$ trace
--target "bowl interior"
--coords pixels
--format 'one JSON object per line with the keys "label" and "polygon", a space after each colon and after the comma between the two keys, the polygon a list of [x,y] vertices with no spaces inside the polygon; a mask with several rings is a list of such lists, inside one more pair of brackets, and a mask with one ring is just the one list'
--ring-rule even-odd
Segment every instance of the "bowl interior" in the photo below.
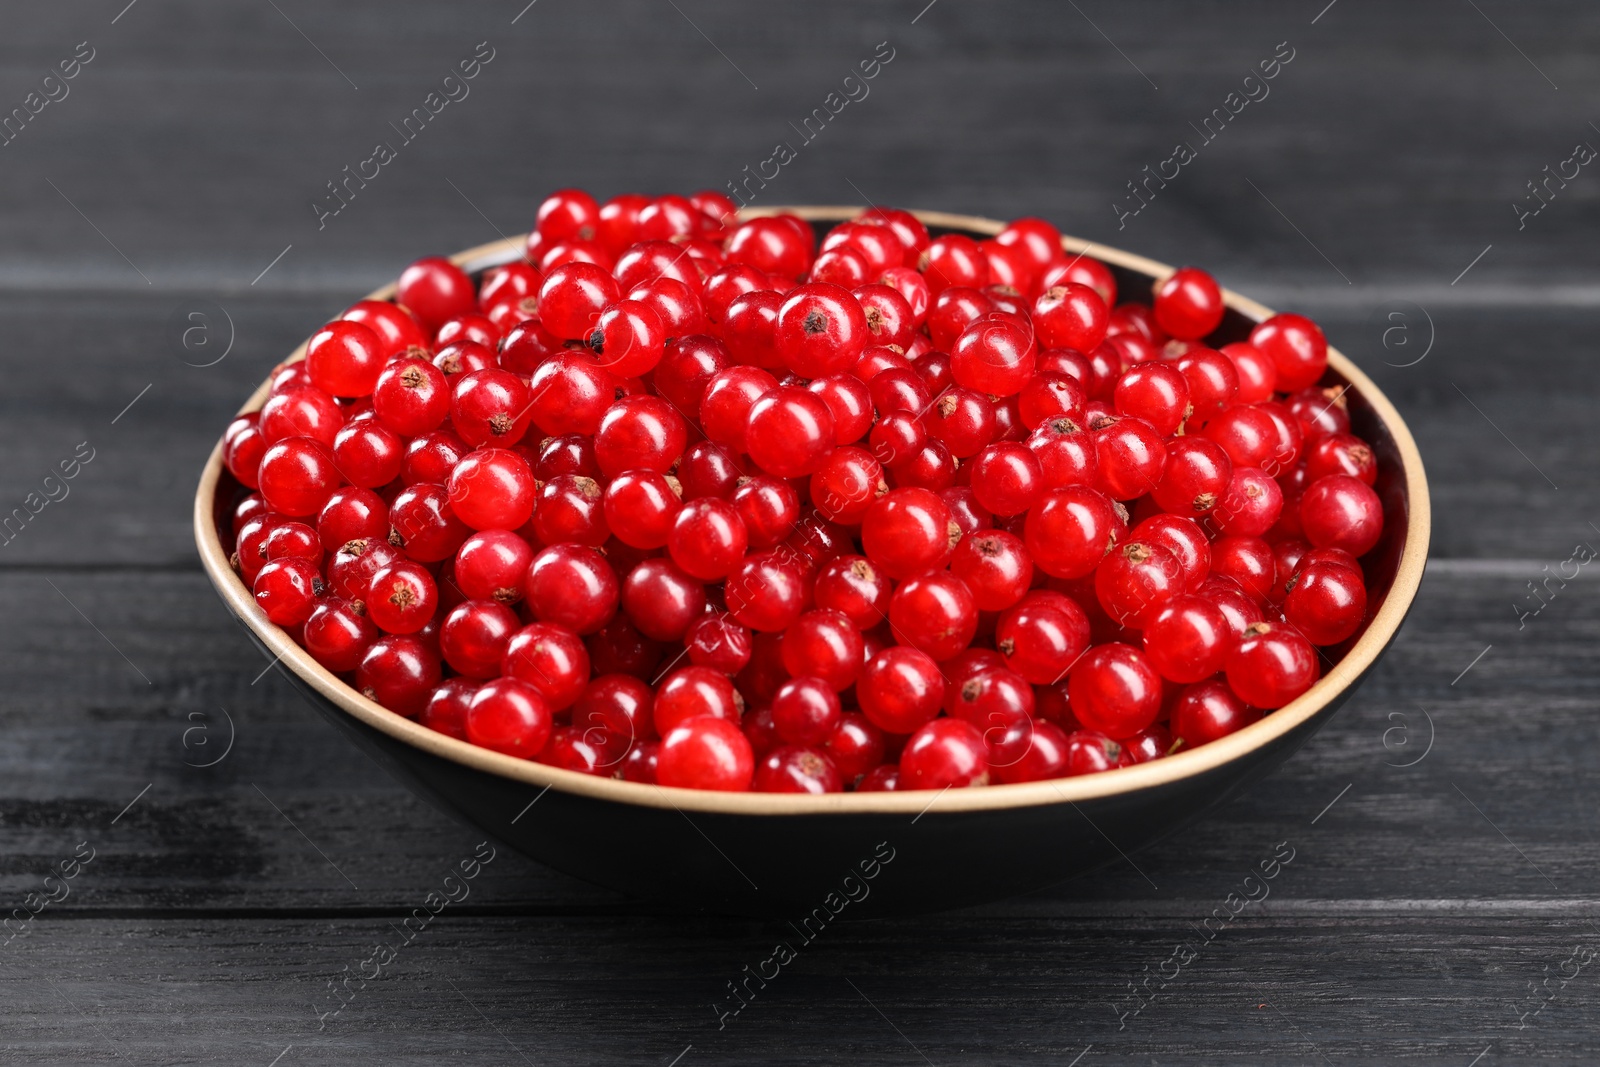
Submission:
{"label": "bowl interior", "polygon": [[[1227,738],[1150,763],[1095,775],[1046,782],[953,791],[940,799],[941,811],[975,811],[1090,800],[1172,783],[1187,776],[1202,775],[1291,735],[1339,697],[1368,669],[1396,632],[1421,580],[1429,533],[1428,497],[1420,457],[1399,414],[1370,380],[1333,347],[1323,384],[1340,390],[1354,430],[1374,447],[1380,463],[1377,489],[1385,509],[1385,530],[1378,546],[1363,559],[1369,593],[1369,617],[1361,632],[1326,654],[1323,678],[1302,697]],[[196,502],[196,538],[208,574],[231,609],[304,685],[339,709],[381,732],[438,757],[504,778],[627,804],[733,814],[778,815],[916,813],[927,804],[928,793],[831,794],[819,797],[766,794],[722,794],[656,787],[569,772],[483,750],[436,733],[379,707],[316,663],[285,632],[268,622],[227,560],[233,548],[229,518],[235,502],[247,492],[223,467],[219,442],[203,474]],[[1147,299],[1152,284],[1172,268],[1122,251],[1067,237],[1068,254],[1087,254],[1107,264],[1116,276],[1120,300]],[[1273,313],[1238,293],[1226,292],[1227,310],[1222,324],[1209,340],[1214,346],[1246,339],[1253,326]],[[521,241],[503,241],[469,250],[451,258],[473,274],[521,256]],[[933,233],[958,232],[984,238],[1003,226],[993,220],[918,211]],[[793,211],[819,228],[859,213],[859,208],[774,208],[748,214]],[[264,383],[241,410],[255,410],[265,401],[270,383]],[[374,299],[392,299],[392,285],[371,294]],[[303,356],[303,344],[290,358]]]}

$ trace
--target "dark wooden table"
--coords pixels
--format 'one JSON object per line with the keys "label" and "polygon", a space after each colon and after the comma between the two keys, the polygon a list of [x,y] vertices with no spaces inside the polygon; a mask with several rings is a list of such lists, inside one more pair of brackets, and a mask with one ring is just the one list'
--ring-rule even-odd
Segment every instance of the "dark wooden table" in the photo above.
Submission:
{"label": "dark wooden table", "polygon": [[[1579,142],[1600,145],[1600,13],[1592,5],[1467,2],[1234,4],[730,3],[708,0],[314,4],[304,0],[101,0],[0,10],[0,112],[54,95],[0,146],[1,515],[50,499],[0,546],[0,911],[23,906],[65,863],[68,896],[0,936],[0,1060],[21,1063],[754,1063],[1594,1063],[1600,1056],[1596,654],[1600,616],[1589,568],[1534,601],[1527,586],[1599,542],[1595,353],[1600,178],[1570,161]],[[724,1030],[711,1005],[777,935],[772,924],[660,913],[502,852],[456,905],[335,1016],[329,984],[360,963],[480,839],[413,798],[316,720],[231,623],[196,565],[188,509],[201,461],[238,402],[303,335],[411,259],[525,230],[544,192],[571,184],[608,194],[724,186],[783,141],[800,147],[757,202],[878,203],[1052,218],[1070,232],[1176,262],[1198,262],[1269,305],[1306,311],[1387,390],[1413,427],[1433,479],[1435,558],[1411,618],[1383,665],[1328,728],[1276,774],[1179,837],[1093,877],[979,909],[831,929]],[[1173,947],[1283,841],[1295,854],[1273,891],[1171,978]],[[409,144],[391,130],[482,42],[494,58]],[[794,127],[886,40],[894,58],[813,142]],[[320,227],[312,203],[384,140],[398,155]],[[1183,140],[1197,155],[1135,215],[1126,188]],[[1259,95],[1208,140],[1196,129],[1235,92]],[[1154,974],[1171,980],[1137,1015],[1129,987]],[[1264,87],[1245,77],[1276,54],[1293,56]],[[93,452],[65,486],[46,476]],[[76,77],[40,84],[64,60]]]}

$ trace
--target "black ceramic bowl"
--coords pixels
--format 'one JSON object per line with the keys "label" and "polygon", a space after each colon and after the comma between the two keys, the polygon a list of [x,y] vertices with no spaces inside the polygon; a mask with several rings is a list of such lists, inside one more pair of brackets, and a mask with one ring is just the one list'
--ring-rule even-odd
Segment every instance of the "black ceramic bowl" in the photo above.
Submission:
{"label": "black ceramic bowl", "polygon": [[[1344,385],[1354,431],[1374,445],[1381,465],[1377,487],[1387,516],[1383,541],[1365,560],[1372,618],[1318,683],[1294,702],[1227,738],[1157,761],[1087,777],[959,790],[813,796],[717,793],[658,787],[568,772],[481,749],[428,730],[373,703],[321,666],[264,616],[229,563],[228,514],[241,491],[214,450],[201,476],[194,516],[199,555],[224,601],[316,709],[401,781],[445,811],[544,864],[599,885],[691,909],[796,919],[818,908],[844,909],[851,918],[923,912],[975,903],[1036,889],[1093,869],[1172,833],[1285,761],[1346,700],[1394,637],[1416,593],[1424,568],[1431,519],[1423,468],[1411,435],[1388,400],[1347,358],[1331,349],[1325,384]],[[1171,267],[1068,237],[1066,251],[1091,255],[1112,267],[1123,293],[1142,294]],[[1270,310],[1229,291],[1227,316],[1212,343],[1241,340]],[[520,257],[518,239],[484,246],[453,257],[471,274]],[[919,212],[931,231],[993,236],[1002,224],[981,218]],[[753,215],[789,211],[823,225],[858,214],[851,208],[772,208]],[[242,410],[258,409],[269,393],[265,382]],[[392,298],[392,285],[372,294],[375,299]]]}

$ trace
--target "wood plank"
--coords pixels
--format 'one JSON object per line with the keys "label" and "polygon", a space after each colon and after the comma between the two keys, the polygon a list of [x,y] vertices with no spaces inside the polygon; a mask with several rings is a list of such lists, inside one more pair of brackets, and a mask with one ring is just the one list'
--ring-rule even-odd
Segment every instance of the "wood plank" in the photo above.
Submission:
{"label": "wood plank", "polygon": [[[882,39],[897,49],[893,62],[761,194],[770,202],[889,202],[1004,215],[1043,214],[1094,240],[1120,241],[1162,259],[1202,262],[1258,279],[1343,284],[1448,283],[1489,242],[1498,248],[1463,285],[1594,284],[1585,238],[1597,219],[1590,177],[1578,178],[1520,233],[1511,203],[1591,132],[1569,102],[1600,91],[1600,74],[1588,60],[1600,35],[1600,12],[1578,2],[1480,13],[1441,1],[1374,7],[1343,4],[1319,18],[1255,3],[1195,16],[1172,0],[1132,12],[1031,3],[993,12],[946,5],[918,18],[895,6],[781,5],[758,15],[728,0],[701,0],[683,9],[635,1],[604,20],[570,9],[502,4],[466,16],[408,4],[404,18],[375,3],[288,9],[224,9],[194,1],[135,7],[114,25],[69,9],[30,13],[7,38],[8,99],[19,100],[33,81],[87,35],[100,51],[60,104],[50,105],[8,149],[0,192],[36,208],[0,219],[0,281],[14,285],[145,287],[137,269],[159,286],[246,285],[289,243],[296,247],[261,284],[302,287],[392,270],[393,263],[525,228],[545,190],[577,184],[601,193],[720,187],[767,158]],[[381,140],[480,39],[498,50],[463,101],[451,104],[321,231],[308,203]],[[1194,130],[1284,40],[1295,53],[1261,99],[1207,144]],[[1184,139],[1200,145],[1198,158],[1121,231],[1110,205]],[[594,56],[605,55],[608,78],[592,79]],[[97,225],[137,268],[99,236],[72,205]]]}
{"label": "wood plank", "polygon": [[[0,549],[0,566],[119,563],[183,568],[194,565],[188,510],[199,469],[232,412],[275,363],[321,322],[383,279],[378,276],[316,297],[216,296],[234,321],[235,348],[221,363],[203,368],[184,365],[172,352],[187,309],[200,308],[200,296],[102,294],[86,309],[75,297],[0,295],[0,327],[21,351],[52,352],[48,360],[23,361],[12,369],[14,388],[0,395],[0,444],[9,460],[0,471],[0,514],[22,504],[54,467],[86,440],[96,453],[61,503],[48,505],[26,532]],[[1306,301],[1292,304],[1319,317],[1331,338],[1377,379],[1409,421],[1427,465],[1435,499],[1434,556],[1566,559],[1575,543],[1597,537],[1584,503],[1600,493],[1600,469],[1587,460],[1600,444],[1593,416],[1600,388],[1588,370],[1590,314],[1584,309],[1435,307],[1432,352],[1416,366],[1402,367],[1422,353],[1428,323],[1414,306],[1405,311],[1416,348],[1401,349],[1387,313],[1407,306],[1391,302],[1359,307]]]}
{"label": "wood plank", "polygon": [[[300,913],[390,907],[414,897],[481,838],[412,798],[354,750],[334,738],[273,671],[253,683],[266,665],[196,574],[45,572],[0,574],[0,593],[13,608],[0,627],[0,654],[10,667],[0,718],[10,742],[0,748],[0,898],[20,901],[79,841],[90,840],[101,857],[61,911],[152,909],[250,913],[286,909]],[[1523,569],[1435,565],[1407,625],[1385,660],[1331,725],[1277,773],[1176,839],[1098,875],[993,907],[996,914],[1045,916],[1183,911],[1223,893],[1278,840],[1304,849],[1308,875],[1296,894],[1334,910],[1369,915],[1374,901],[1440,915],[1492,905],[1541,915],[1589,906],[1600,870],[1600,848],[1590,818],[1600,778],[1587,754],[1599,742],[1591,664],[1600,617],[1587,572],[1519,632],[1511,604],[1525,581]],[[481,903],[538,914],[607,908],[651,912],[509,855],[494,867]],[[229,736],[221,708],[231,717],[237,740],[228,756],[207,770]]]}
{"label": "wood plank", "polygon": [[[500,1063],[684,1063],[772,1064],[961,1062],[1145,1064],[1200,1057],[1209,1062],[1465,1065],[1487,1050],[1500,1062],[1591,1063],[1600,1050],[1600,1000],[1591,963],[1519,1030],[1519,1015],[1542,1003],[1528,991],[1547,975],[1571,974],[1575,943],[1593,949],[1593,930],[1564,921],[1368,917],[1362,922],[1243,914],[1202,948],[1188,914],[1143,921],[1009,919],[967,914],[941,919],[838,924],[797,949],[797,957],[719,1030],[718,1004],[733,1004],[726,985],[771,956],[774,941],[795,936],[777,925],[671,918],[454,919],[447,911],[402,949],[380,978],[350,982],[342,1010],[328,986],[401,937],[388,920],[92,920],[50,923],[8,948],[0,982],[8,1000],[6,1049],[18,1062],[249,1063],[342,1063],[374,1055],[396,1064],[431,1064],[453,1055]],[[1159,972],[1186,938],[1195,955],[1138,1015],[1127,985]]]}

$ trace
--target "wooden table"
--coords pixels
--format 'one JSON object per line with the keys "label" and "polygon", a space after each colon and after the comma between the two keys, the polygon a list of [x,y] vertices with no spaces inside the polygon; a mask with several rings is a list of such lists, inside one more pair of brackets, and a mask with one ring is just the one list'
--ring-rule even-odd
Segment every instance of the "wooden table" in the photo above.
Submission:
{"label": "wooden table", "polygon": [[[1527,586],[1600,540],[1595,426],[1596,178],[1587,166],[1534,201],[1525,183],[1565,167],[1579,141],[1600,144],[1594,5],[1478,3],[1185,5],[896,3],[743,5],[715,1],[471,4],[112,2],[6,6],[0,108],[22,107],[33,88],[56,95],[0,151],[0,336],[5,337],[0,513],[50,500],[1,549],[0,895],[12,909],[67,863],[66,895],[0,945],[0,1050],[15,1063],[750,1063],[1590,1063],[1600,1056],[1596,821],[1596,601],[1590,569],[1534,601]],[[756,202],[889,203],[1054,220],[1071,232],[1175,262],[1198,262],[1269,305],[1306,311],[1387,390],[1412,426],[1429,467],[1435,504],[1434,561],[1410,620],[1385,662],[1329,727],[1279,772],[1179,837],[1091,878],[967,912],[833,928],[723,1030],[710,1006],[776,936],[770,924],[668,914],[581,884],[503,850],[456,905],[335,1016],[329,984],[360,963],[480,839],[414,799],[317,721],[228,619],[197,567],[187,524],[200,463],[236,405],[298,338],[413,259],[525,230],[546,190],[573,184],[601,193],[723,187],[783,141],[798,149]],[[1295,852],[1273,892],[1171,977],[1172,948],[1282,841]],[[393,130],[483,41],[487,65],[407,143]],[[1116,200],[1183,139],[1196,155],[1119,230]],[[811,142],[796,129],[864,59],[893,56]],[[312,203],[384,140],[399,148],[323,225]],[[1235,91],[1259,95],[1205,138],[1196,128]],[[1160,973],[1169,984],[1135,1015],[1129,985]],[[1244,80],[1261,61],[1292,54],[1269,83]],[[93,452],[64,486],[45,476]],[[39,81],[79,53],[71,81]]]}

